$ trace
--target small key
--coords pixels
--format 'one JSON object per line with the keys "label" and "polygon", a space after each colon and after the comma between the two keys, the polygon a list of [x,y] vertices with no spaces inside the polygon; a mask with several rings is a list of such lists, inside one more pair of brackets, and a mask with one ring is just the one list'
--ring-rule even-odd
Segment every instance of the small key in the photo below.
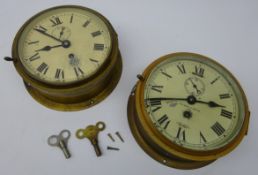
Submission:
{"label": "small key", "polygon": [[105,123],[103,122],[99,122],[95,125],[90,125],[88,126],[84,129],[78,129],[76,133],[76,137],[79,139],[88,138],[93,146],[96,154],[98,157],[102,154],[98,144],[98,135],[99,131],[103,131],[105,128]]}
{"label": "small key", "polygon": [[71,157],[71,155],[68,149],[67,145],[68,139],[69,139],[71,134],[69,130],[63,130],[58,134],[60,135],[53,135],[48,138],[48,143],[50,146],[54,146],[58,147],[62,150],[64,154],[67,159]]}

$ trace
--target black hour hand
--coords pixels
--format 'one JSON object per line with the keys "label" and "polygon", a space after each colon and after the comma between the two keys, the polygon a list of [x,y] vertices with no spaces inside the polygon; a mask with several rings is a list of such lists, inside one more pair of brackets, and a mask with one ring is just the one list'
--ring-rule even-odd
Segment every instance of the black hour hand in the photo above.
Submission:
{"label": "black hour hand", "polygon": [[64,45],[57,45],[53,46],[46,46],[40,49],[36,50],[36,52],[41,51],[49,51],[53,48],[61,47]]}

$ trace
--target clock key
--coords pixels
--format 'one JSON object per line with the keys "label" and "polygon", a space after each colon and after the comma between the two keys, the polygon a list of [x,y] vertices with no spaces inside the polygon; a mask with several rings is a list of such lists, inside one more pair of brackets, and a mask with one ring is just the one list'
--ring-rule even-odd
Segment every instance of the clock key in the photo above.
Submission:
{"label": "clock key", "polygon": [[68,139],[69,139],[71,134],[69,130],[63,130],[58,134],[60,135],[53,135],[48,138],[48,145],[58,147],[62,150],[64,154],[67,159],[71,157],[70,150],[69,152],[67,145]]}
{"label": "clock key", "polygon": [[104,130],[105,128],[105,123],[103,122],[99,122],[95,125],[91,125],[87,126],[85,129],[78,129],[76,133],[76,137],[79,139],[88,138],[92,145],[93,145],[95,152],[98,157],[102,154],[98,144],[98,134],[99,132]]}

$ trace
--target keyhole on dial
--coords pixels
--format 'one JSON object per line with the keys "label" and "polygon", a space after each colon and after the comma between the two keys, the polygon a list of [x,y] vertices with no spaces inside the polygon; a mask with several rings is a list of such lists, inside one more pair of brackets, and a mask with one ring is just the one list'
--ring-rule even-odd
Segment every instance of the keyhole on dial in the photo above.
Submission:
{"label": "keyhole on dial", "polygon": [[183,114],[184,117],[188,119],[190,119],[192,116],[192,112],[190,111],[184,111]]}
{"label": "keyhole on dial", "polygon": [[72,53],[71,53],[67,56],[69,57],[69,61],[70,65],[74,66],[78,66],[79,64],[79,59]]}

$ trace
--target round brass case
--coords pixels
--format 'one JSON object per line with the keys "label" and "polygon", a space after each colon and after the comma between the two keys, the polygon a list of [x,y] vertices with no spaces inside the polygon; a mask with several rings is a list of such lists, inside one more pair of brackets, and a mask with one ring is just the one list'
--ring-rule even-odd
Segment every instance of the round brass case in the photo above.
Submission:
{"label": "round brass case", "polygon": [[[128,120],[130,127],[132,133],[137,142],[144,151],[154,159],[159,162],[167,166],[179,169],[193,169],[202,167],[207,165],[211,163],[217,159],[227,154],[233,150],[241,141],[246,134],[247,134],[250,114],[245,94],[237,80],[234,77],[228,70],[218,63],[204,56],[198,54],[181,52],[179,53],[169,54],[158,59],[149,65],[145,70],[142,75],[138,75],[138,81],[132,91],[129,97],[127,110]],[[226,70],[231,77],[237,85],[241,93],[240,95],[244,102],[244,106],[243,106],[245,113],[244,120],[241,128],[239,132],[235,138],[227,144],[218,149],[210,150],[196,150],[188,149],[172,142],[156,129],[154,125],[151,121],[148,113],[145,108],[144,93],[144,89],[147,81],[153,69],[157,67],[160,63],[172,57],[176,57],[178,56],[195,56],[203,58],[201,59],[206,59],[219,66]]]}
{"label": "round brass case", "polygon": [[[33,98],[43,105],[47,107],[55,110],[66,111],[75,111],[85,109],[97,104],[103,100],[111,93],[118,83],[121,76],[122,70],[122,60],[121,55],[119,51],[118,44],[118,38],[116,33],[114,29],[108,20],[103,16],[97,12],[91,9],[79,6],[67,5],[69,6],[60,6],[48,9],[41,12],[37,14],[31,18],[21,27],[16,36],[13,43],[12,50],[12,56],[14,60],[14,65],[17,71],[23,79],[25,86],[28,91]],[[92,75],[88,77],[71,83],[61,84],[55,84],[46,82],[41,80],[34,75],[31,75],[21,61],[18,50],[20,38],[26,27],[36,18],[41,15],[43,15],[49,11],[59,9],[67,9],[71,8],[83,10],[95,15],[104,22],[110,34],[111,42],[111,49],[109,54],[105,61],[97,71]]]}

